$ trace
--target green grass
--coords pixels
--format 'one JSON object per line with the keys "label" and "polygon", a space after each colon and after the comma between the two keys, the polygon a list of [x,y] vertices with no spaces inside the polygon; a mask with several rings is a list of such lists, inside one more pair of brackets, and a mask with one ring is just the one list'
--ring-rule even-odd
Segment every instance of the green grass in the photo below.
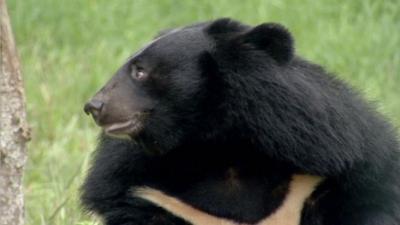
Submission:
{"label": "green grass", "polygon": [[257,0],[242,1],[238,0],[180,0],[137,0],[133,1],[125,0],[114,1],[106,0],[9,0],[8,5],[22,63],[28,105],[29,121],[33,129],[33,139],[29,144],[29,161],[26,169],[25,184],[27,225],[94,225],[93,219],[84,215],[78,204],[78,190],[88,166],[89,157],[95,145],[98,129],[91,120],[82,113],[82,105],[111,75],[130,54],[152,38],[160,29],[184,25],[196,21],[207,20],[219,17],[233,17],[251,24],[273,21],[282,23],[292,31],[296,39],[297,53],[313,61],[323,65],[365,93],[368,99],[376,101],[380,110],[386,114],[396,125],[400,125],[400,1],[396,0],[329,0],[325,1],[305,0],[301,1]]}

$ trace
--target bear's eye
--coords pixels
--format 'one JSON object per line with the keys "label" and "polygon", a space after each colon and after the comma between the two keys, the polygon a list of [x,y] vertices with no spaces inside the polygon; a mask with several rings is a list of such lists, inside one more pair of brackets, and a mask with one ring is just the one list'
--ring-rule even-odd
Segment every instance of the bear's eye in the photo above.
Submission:
{"label": "bear's eye", "polygon": [[131,68],[131,75],[133,79],[138,80],[143,80],[147,78],[147,74],[144,70],[144,69],[138,66],[134,65]]}

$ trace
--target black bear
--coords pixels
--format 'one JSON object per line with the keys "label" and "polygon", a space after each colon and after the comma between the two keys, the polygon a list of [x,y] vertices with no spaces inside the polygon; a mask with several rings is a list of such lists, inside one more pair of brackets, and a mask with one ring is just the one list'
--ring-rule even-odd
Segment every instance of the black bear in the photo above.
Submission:
{"label": "black bear", "polygon": [[[82,189],[82,202],[87,209],[100,215],[107,225],[213,224],[192,218],[211,217],[223,224],[358,225],[400,225],[400,173],[399,144],[393,127],[351,88],[320,67],[295,55],[292,35],[279,24],[267,23],[252,27],[230,19],[219,19],[167,31],[160,35],[144,48],[129,58],[108,83],[84,106],[103,130],[92,167]],[[267,218],[275,217],[294,191],[297,199],[287,203],[296,209],[273,221]],[[295,210],[299,211],[298,219],[284,222],[295,216]]]}

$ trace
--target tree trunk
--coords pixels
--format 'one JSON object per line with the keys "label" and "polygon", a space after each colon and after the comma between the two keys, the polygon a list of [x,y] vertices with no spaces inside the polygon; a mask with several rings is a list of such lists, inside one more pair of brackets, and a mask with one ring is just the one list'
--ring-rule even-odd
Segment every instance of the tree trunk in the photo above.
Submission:
{"label": "tree trunk", "polygon": [[23,170],[26,159],[26,149],[25,145],[29,138],[29,130],[26,122],[25,103],[23,85],[21,77],[19,62],[13,37],[9,17],[7,11],[5,0],[0,0],[0,225],[22,225],[24,222],[24,205],[22,187],[22,180]]}

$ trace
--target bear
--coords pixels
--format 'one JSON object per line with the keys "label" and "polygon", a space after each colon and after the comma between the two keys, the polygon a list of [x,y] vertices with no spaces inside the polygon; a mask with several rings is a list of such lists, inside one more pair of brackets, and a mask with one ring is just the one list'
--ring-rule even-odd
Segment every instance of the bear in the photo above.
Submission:
{"label": "bear", "polygon": [[[282,25],[275,23],[264,23],[254,27],[229,18],[223,18],[165,31],[128,59],[110,80],[84,105],[84,111],[92,116],[102,131],[91,169],[82,187],[81,200],[86,209],[101,216],[107,225],[127,225],[192,224],[188,215],[177,215],[172,209],[153,201],[155,197],[172,199],[175,205],[181,205],[233,224],[257,224],[277,213],[291,192],[307,189],[299,200],[299,220],[289,223],[295,225],[400,225],[400,176],[399,143],[394,126],[353,88],[320,66],[307,61],[296,54],[292,34]],[[292,185],[298,177],[306,177],[303,187]],[[290,224],[277,221],[265,224]]]}

